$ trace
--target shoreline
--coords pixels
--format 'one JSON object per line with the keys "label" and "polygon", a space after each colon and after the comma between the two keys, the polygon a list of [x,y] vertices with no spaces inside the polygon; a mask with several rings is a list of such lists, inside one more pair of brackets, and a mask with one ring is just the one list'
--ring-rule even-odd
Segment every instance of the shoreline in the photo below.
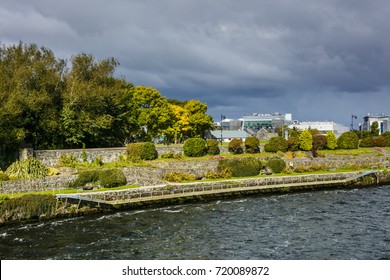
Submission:
{"label": "shoreline", "polygon": [[12,215],[6,219],[0,221],[0,227],[14,224],[33,223],[42,221],[97,214],[110,213],[139,209],[160,207],[164,206],[215,200],[264,195],[270,195],[312,191],[355,188],[372,187],[390,184],[390,173],[377,170],[368,170],[370,171],[343,172],[328,174],[318,174],[287,176],[279,176],[256,178],[233,179],[214,181],[187,183],[167,183],[162,185],[120,190],[56,196],[56,205],[54,211],[49,215],[43,215],[22,219]]}

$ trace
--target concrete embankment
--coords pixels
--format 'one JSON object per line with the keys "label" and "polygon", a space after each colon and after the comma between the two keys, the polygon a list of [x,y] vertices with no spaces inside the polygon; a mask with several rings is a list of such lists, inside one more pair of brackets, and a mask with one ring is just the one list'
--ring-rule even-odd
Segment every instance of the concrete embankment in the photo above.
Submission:
{"label": "concrete embankment", "polygon": [[188,183],[170,183],[162,185],[117,191],[86,193],[75,195],[58,195],[56,199],[59,199],[67,204],[77,204],[77,208],[87,205],[94,208],[99,208],[107,210],[124,209],[132,209],[141,207],[161,205],[182,203],[186,201],[193,201],[211,199],[219,199],[227,197],[234,197],[263,194],[276,193],[282,193],[298,191],[317,190],[328,188],[340,188],[361,187],[390,183],[390,176],[379,171],[367,171],[363,172],[352,172],[310,175],[291,176],[269,177],[254,178]]}

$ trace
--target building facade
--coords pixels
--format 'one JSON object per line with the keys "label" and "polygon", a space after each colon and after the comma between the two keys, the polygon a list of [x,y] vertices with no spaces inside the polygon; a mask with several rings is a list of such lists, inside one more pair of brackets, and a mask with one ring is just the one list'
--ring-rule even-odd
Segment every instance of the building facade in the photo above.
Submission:
{"label": "building facade", "polygon": [[272,130],[283,126],[287,126],[291,124],[292,122],[292,114],[282,114],[278,113],[268,114],[259,114],[255,113],[251,116],[244,116],[242,119],[242,128],[243,130],[248,129],[254,129],[259,130],[263,129]]}
{"label": "building facade", "polygon": [[311,122],[298,122],[294,124],[289,125],[289,128],[293,129],[294,127],[297,129],[303,130],[310,129],[315,129],[320,130],[321,134],[325,134],[330,131],[334,133],[337,137],[341,136],[341,134],[350,130],[347,126],[333,122],[328,121],[326,122],[315,121]]}
{"label": "building facade", "polygon": [[376,122],[378,122],[379,133],[380,135],[386,132],[390,131],[389,118],[389,116],[387,115],[382,114],[380,115],[376,115],[366,114],[368,115],[363,118],[364,121],[362,125],[362,129],[368,131],[370,131],[373,123]]}

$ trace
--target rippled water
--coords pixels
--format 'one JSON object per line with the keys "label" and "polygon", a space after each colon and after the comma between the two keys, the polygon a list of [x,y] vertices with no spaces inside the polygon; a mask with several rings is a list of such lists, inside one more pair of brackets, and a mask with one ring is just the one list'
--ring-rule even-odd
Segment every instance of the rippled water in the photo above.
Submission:
{"label": "rippled water", "polygon": [[390,259],[390,185],[376,188],[325,191],[254,197],[183,205],[137,211],[122,212],[106,215],[82,217],[25,225],[0,228],[0,259]]}

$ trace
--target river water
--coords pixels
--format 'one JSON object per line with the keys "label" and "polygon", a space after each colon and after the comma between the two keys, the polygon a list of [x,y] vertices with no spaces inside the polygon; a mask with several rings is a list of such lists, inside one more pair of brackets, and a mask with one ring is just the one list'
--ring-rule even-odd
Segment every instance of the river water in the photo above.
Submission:
{"label": "river water", "polygon": [[322,191],[263,196],[198,203],[101,215],[88,216],[24,225],[17,225],[0,228],[0,259],[7,259],[362,259],[367,260],[390,259],[390,185],[372,188]]}

